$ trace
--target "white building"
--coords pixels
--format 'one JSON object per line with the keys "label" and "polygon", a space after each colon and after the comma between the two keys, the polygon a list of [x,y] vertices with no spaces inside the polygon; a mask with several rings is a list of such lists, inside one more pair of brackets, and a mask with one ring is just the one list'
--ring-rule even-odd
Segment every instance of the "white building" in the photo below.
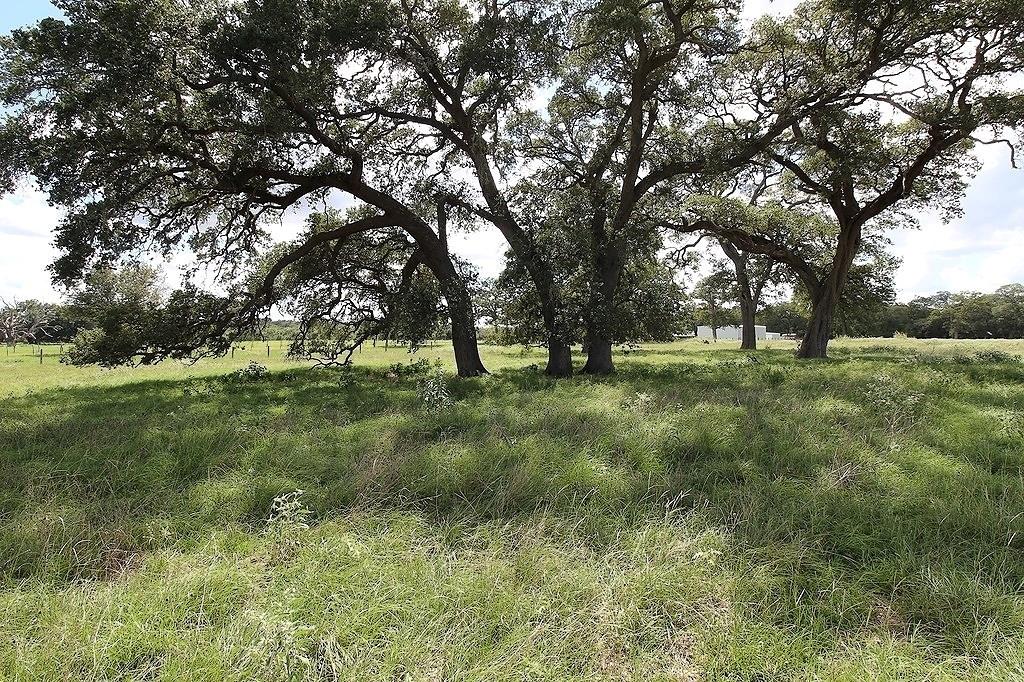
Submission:
{"label": "white building", "polygon": [[[742,328],[735,326],[717,327],[717,340],[742,340]],[[697,338],[710,340],[715,338],[712,332],[712,328],[708,326],[699,326],[697,329]],[[765,325],[755,325],[755,334],[757,340],[765,340],[770,338]]]}

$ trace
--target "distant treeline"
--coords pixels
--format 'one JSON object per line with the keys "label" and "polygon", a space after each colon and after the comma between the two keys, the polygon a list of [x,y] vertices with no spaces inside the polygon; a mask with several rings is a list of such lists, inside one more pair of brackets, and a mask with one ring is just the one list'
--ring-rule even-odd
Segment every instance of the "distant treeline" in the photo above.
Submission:
{"label": "distant treeline", "polygon": [[[38,322],[39,328],[32,338],[20,338],[19,343],[71,343],[80,331],[92,329],[98,326],[100,321],[94,311],[78,304],[55,304],[45,303],[35,300],[17,302],[17,307],[25,312],[28,319]],[[298,332],[298,323],[292,320],[269,320],[260,334],[250,334],[240,337],[239,341],[251,341],[264,340],[269,341],[292,340]],[[0,329],[0,342],[9,341]]]}
{"label": "distant treeline", "polygon": [[[890,337],[900,334],[915,338],[981,339],[986,338],[1024,338],[1024,284],[1009,284],[990,294],[967,292],[956,293],[942,292],[929,296],[916,298],[907,303],[877,302],[852,306],[840,306],[837,311],[836,334],[853,337]],[[71,343],[79,331],[93,327],[95,323],[81,306],[40,303],[36,300],[19,304],[46,321],[34,342]],[[806,331],[809,318],[808,306],[798,298],[767,305],[758,313],[757,322],[772,331],[800,336]],[[264,340],[273,341],[294,339],[300,326],[293,320],[273,320],[267,322],[261,334],[242,337],[242,341]],[[489,324],[480,330],[481,341],[489,343],[501,343],[507,340]],[[725,310],[720,323],[724,325],[739,323],[737,310]],[[433,337],[439,339],[450,338],[450,328],[439,327]],[[687,320],[688,325],[697,324],[699,319]]]}
{"label": "distant treeline", "polygon": [[244,341],[261,340],[275,341],[280,340],[289,340],[294,339],[298,331],[299,326],[297,322],[292,320],[273,320],[268,322],[259,336],[253,334],[245,335],[239,339]]}
{"label": "distant treeline", "polygon": [[[1009,284],[990,294],[971,292],[952,293],[942,292],[929,296],[916,298],[906,303],[885,303],[855,310],[855,315],[837,311],[836,334],[857,337],[891,337],[899,333],[914,338],[945,338],[962,339],[1007,338],[1015,339],[1024,338],[1024,284]],[[758,321],[772,331],[800,335],[806,330],[807,318],[806,308],[796,300],[765,306],[758,316]]]}

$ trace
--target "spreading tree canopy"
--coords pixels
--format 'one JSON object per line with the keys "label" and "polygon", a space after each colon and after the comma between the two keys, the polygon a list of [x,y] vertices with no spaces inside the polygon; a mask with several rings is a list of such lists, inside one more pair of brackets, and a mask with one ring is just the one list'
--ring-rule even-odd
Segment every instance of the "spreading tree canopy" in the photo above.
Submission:
{"label": "spreading tree canopy", "polygon": [[[65,17],[16,31],[0,45],[0,94],[6,108],[0,133],[0,179],[6,188],[28,173],[67,211],[56,237],[62,255],[52,268],[59,283],[74,284],[93,268],[142,251],[168,254],[185,249],[214,282],[189,282],[167,296],[161,318],[174,322],[138,349],[145,361],[223,351],[233,338],[252,332],[283,301],[304,319],[298,351],[343,354],[384,325],[448,315],[460,375],[484,372],[476,346],[476,317],[467,270],[449,253],[447,231],[487,221],[501,232],[520,271],[523,300],[534,300],[551,375],[571,373],[571,342],[585,341],[588,373],[612,371],[611,350],[642,281],[661,281],[655,270],[666,224],[710,233],[739,253],[763,255],[790,268],[808,292],[814,314],[800,354],[823,356],[838,301],[867,234],[924,205],[954,205],[972,166],[971,148],[1021,124],[1022,97],[1004,79],[1022,68],[1024,19],[1013,1],[807,0],[787,19],[764,18],[745,30],[738,0],[562,0],[496,3],[490,0],[56,0]],[[753,166],[781,176],[762,200],[783,221],[728,225],[689,210],[693,199],[743,179]],[[288,211],[312,208],[327,216],[292,240],[276,239],[272,227]],[[814,221],[830,223],[831,249],[824,263],[808,261],[803,238]],[[354,209],[331,213],[340,201]]]}

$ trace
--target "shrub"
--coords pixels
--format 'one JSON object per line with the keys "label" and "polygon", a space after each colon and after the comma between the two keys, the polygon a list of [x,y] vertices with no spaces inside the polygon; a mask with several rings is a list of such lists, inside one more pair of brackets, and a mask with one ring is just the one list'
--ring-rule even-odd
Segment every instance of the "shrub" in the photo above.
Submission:
{"label": "shrub", "polygon": [[224,375],[224,381],[229,383],[233,382],[246,383],[259,381],[266,378],[269,374],[268,368],[264,365],[255,361],[250,361],[247,366]]}
{"label": "shrub", "polygon": [[435,364],[424,357],[408,363],[397,363],[393,364],[388,367],[388,375],[393,375],[397,377],[403,377],[422,376],[427,374],[433,369],[438,370],[440,363]]}
{"label": "shrub", "polygon": [[453,406],[454,402],[445,376],[442,372],[438,372],[421,382],[419,396],[428,409],[436,411],[448,409]]}

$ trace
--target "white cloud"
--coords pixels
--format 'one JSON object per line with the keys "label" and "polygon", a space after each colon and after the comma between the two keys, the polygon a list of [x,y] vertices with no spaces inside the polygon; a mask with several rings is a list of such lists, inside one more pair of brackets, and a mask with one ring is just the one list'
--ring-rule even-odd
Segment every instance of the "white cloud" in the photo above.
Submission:
{"label": "white cloud", "polygon": [[470,233],[462,232],[453,233],[449,238],[450,250],[456,255],[472,263],[479,269],[481,276],[486,277],[496,277],[501,271],[505,263],[504,255],[508,247],[501,233],[492,226],[487,226]]}
{"label": "white cloud", "polygon": [[743,11],[743,17],[748,20],[758,18],[766,14],[779,15],[784,15],[792,12],[795,7],[799,4],[797,0],[749,0],[744,4]]}
{"label": "white cloud", "polygon": [[0,197],[0,297],[24,299],[34,298],[50,301],[59,301],[60,295],[51,284],[49,274],[46,268],[58,255],[52,244],[53,230],[61,216],[60,212],[47,204],[43,194],[31,187],[23,186],[11,195]]}
{"label": "white cloud", "polygon": [[1019,256],[1018,245],[1024,243],[1024,172],[1010,168],[1005,149],[991,147],[982,151],[984,166],[969,189],[964,202],[965,216],[946,225],[933,213],[921,216],[921,230],[893,233],[894,252],[904,260],[896,276],[897,289],[904,300],[942,290],[964,290],[990,292],[1005,284],[1024,281],[1024,260]]}

